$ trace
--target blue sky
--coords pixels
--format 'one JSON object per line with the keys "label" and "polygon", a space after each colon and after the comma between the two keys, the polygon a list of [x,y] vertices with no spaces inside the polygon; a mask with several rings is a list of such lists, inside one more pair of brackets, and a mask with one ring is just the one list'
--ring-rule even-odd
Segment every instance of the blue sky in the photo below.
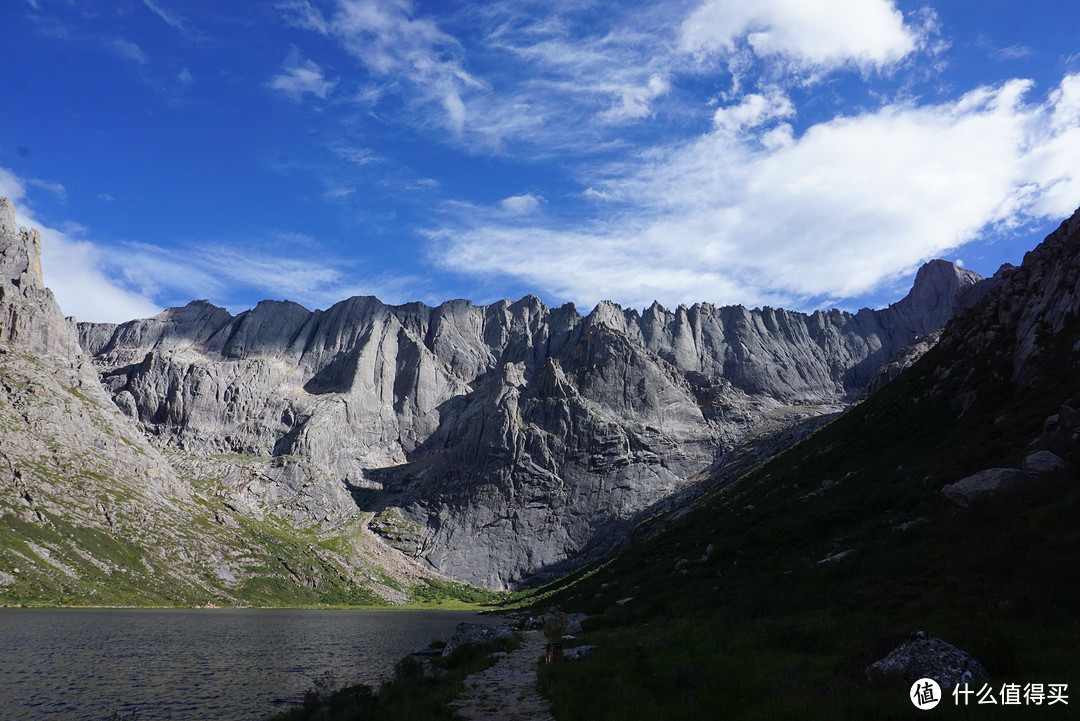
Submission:
{"label": "blue sky", "polygon": [[532,292],[551,306],[572,300],[585,313],[602,298],[640,309],[652,302],[769,305],[796,309],[877,307],[901,298],[921,262],[942,256],[986,275],[1021,256],[1080,204],[1080,6],[1050,1],[763,0],[410,2],[406,0],[288,0],[238,3],[168,0],[7,0],[0,12],[0,192],[14,199],[19,222],[43,230],[45,276],[65,312],[81,319],[120,321],[203,297],[237,312],[269,297],[324,308],[351,295],[375,295],[388,302],[515,299]]}

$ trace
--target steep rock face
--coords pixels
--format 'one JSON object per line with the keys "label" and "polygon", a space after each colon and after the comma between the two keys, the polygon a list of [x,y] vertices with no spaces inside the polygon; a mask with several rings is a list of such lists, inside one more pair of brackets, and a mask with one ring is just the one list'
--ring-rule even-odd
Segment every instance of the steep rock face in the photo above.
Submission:
{"label": "steep rock face", "polygon": [[835,409],[855,396],[881,364],[916,336],[938,327],[953,309],[953,297],[979,277],[939,260],[921,270],[910,296],[882,311],[804,313],[699,304],[670,311],[656,304],[640,313],[603,302],[585,317],[569,305],[550,309],[533,297],[481,307],[458,299],[433,308],[417,303],[393,307],[361,296],[312,313],[293,303],[266,301],[236,317],[202,300],[123,325],[79,324],[80,338],[117,405],[163,446],[197,454],[236,453],[295,459],[313,475],[293,474],[290,490],[324,499],[313,505],[326,523],[349,516],[348,487],[363,509],[384,513],[376,524],[399,549],[460,580],[501,588],[564,569],[568,563],[609,546],[631,519],[729,451],[777,407],[800,407],[811,413]]}
{"label": "steep rock face", "polygon": [[[403,589],[425,575],[388,550],[360,526],[364,518],[341,483],[307,460],[287,457],[193,456],[160,450],[117,408],[88,359],[79,352],[75,327],[63,317],[50,291],[42,285],[37,231],[16,229],[12,205],[0,197],[0,603],[107,604],[218,604],[348,602],[406,601]],[[311,530],[334,526],[329,549],[312,543]],[[302,530],[280,521],[283,516]]]}
{"label": "steep rock face", "polygon": [[[28,433],[18,441],[14,435],[5,436],[5,450],[43,459],[63,453],[76,455],[92,454],[106,463],[113,463],[127,473],[145,475],[153,492],[184,495],[185,491],[156,450],[133,430],[115,411],[108,395],[103,392],[94,368],[80,352],[75,326],[63,317],[51,291],[43,285],[40,261],[40,237],[36,229],[16,229],[13,207],[7,197],[0,197],[0,352],[5,356],[3,386],[5,407],[18,410],[18,416]],[[63,389],[70,397],[59,407],[34,399],[34,384],[25,378],[39,375],[41,368],[48,369],[49,389]],[[57,447],[51,452],[39,452],[49,444]],[[131,443],[121,442],[117,437],[126,434]],[[9,455],[9,465],[17,471]]]}
{"label": "steep rock face", "polygon": [[1020,403],[1032,407],[1042,404],[1047,416],[1042,437],[1032,441],[1036,450],[1039,445],[1053,445],[1053,451],[1080,462],[1080,451],[1074,438],[1063,438],[1051,443],[1060,419],[1073,415],[1080,399],[1080,277],[1080,209],[1027,255],[1020,266],[1007,266],[995,276],[995,284],[984,300],[949,323],[937,350],[940,355],[933,369],[934,393],[949,396],[959,419],[969,414],[985,413],[993,404]]}
{"label": "steep rock face", "polygon": [[0,197],[0,235],[6,242],[0,243],[0,341],[17,342],[28,350],[38,354],[56,354],[73,357],[79,348],[76,336],[69,323],[64,318],[49,289],[44,286],[40,261],[40,236],[35,229],[16,229],[13,206],[7,197]]}

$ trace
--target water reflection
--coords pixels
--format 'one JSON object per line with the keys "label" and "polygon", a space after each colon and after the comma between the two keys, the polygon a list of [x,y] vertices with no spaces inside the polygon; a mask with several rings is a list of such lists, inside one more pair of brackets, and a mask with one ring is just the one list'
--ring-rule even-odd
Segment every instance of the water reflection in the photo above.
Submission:
{"label": "water reflection", "polygon": [[458,622],[483,620],[471,612],[451,611],[243,610],[65,610],[3,609],[0,618],[0,721],[102,721],[115,711],[126,712],[137,709],[139,721],[256,721],[300,699],[316,678],[329,671],[340,684],[375,682],[392,674],[394,663],[403,655],[435,638],[448,638]]}

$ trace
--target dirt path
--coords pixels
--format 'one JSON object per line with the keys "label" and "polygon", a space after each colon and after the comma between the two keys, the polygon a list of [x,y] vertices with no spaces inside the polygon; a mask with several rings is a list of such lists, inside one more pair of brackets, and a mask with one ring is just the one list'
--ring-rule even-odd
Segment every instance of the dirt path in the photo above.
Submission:
{"label": "dirt path", "polygon": [[540,696],[536,689],[538,661],[545,651],[547,638],[539,631],[528,631],[523,634],[522,647],[500,658],[495,665],[484,671],[468,676],[465,681],[466,690],[455,699],[450,705],[458,717],[466,721],[553,721],[548,700]]}

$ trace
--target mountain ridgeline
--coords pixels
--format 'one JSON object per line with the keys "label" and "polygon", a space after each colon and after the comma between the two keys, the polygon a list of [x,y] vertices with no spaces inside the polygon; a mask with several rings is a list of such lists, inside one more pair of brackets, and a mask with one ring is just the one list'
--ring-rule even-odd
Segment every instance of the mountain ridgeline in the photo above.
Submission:
{"label": "mountain ridgeline", "polygon": [[955,311],[974,303],[989,286],[976,275],[939,259],[921,268],[909,296],[883,310],[798,312],[702,304],[670,310],[655,304],[640,314],[605,301],[584,317],[570,304],[550,309],[533,296],[479,307],[461,299],[433,307],[415,303],[391,307],[371,297],[355,297],[314,313],[291,302],[266,301],[236,316],[203,300],[119,325],[78,323],[78,340],[115,404],[156,447],[200,459],[228,454],[267,460],[256,483],[238,489],[294,524],[315,524],[325,531],[362,516],[384,541],[425,567],[460,581],[495,589],[520,587],[561,573],[612,548],[642,515],[705,475],[753,436],[844,407],[860,393],[887,360],[918,337],[941,327]]}

